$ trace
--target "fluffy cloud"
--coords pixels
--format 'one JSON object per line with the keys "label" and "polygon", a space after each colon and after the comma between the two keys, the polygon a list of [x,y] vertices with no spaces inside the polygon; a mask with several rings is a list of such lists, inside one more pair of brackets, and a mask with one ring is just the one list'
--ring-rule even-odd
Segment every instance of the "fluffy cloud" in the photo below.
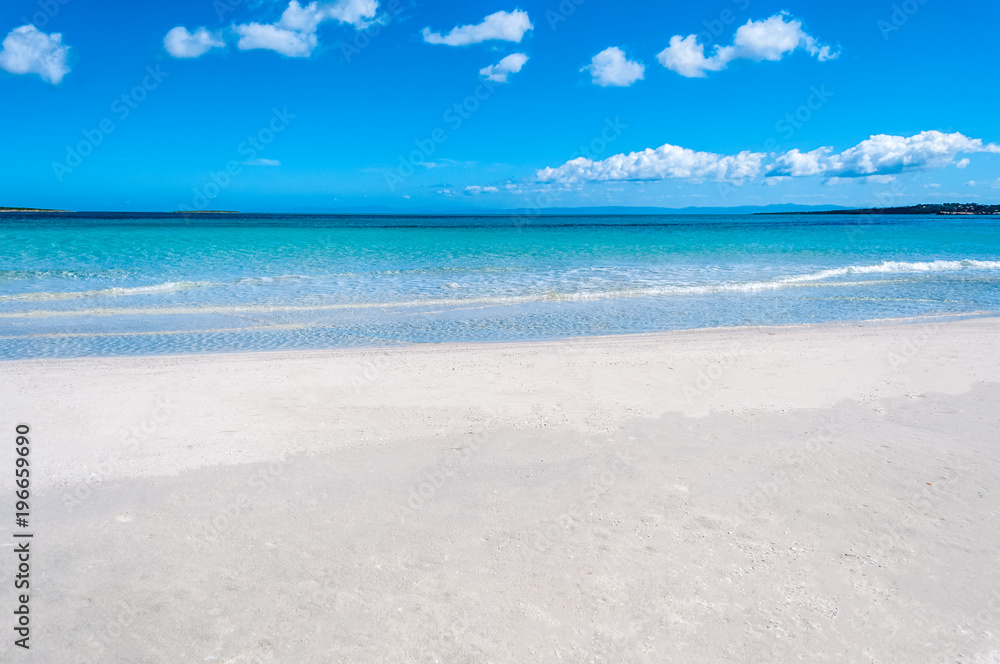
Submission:
{"label": "fluffy cloud", "polygon": [[809,176],[814,175],[848,178],[898,174],[905,171],[944,167],[952,163],[959,153],[1000,152],[1000,146],[993,144],[985,144],[979,139],[971,139],[959,133],[946,134],[939,131],[925,131],[910,137],[886,135],[875,135],[844,151],[837,153],[829,146],[806,152],[793,149],[777,157],[768,170],[767,175]]}
{"label": "fluffy cloud", "polygon": [[352,25],[358,29],[366,27],[375,16],[378,8],[378,0],[338,0],[333,3],[312,2],[303,7],[297,0],[291,0],[277,23],[271,24],[252,23],[232,26],[239,38],[237,47],[242,50],[264,49],[272,50],[289,57],[309,57],[318,44],[317,31],[321,23],[331,20]]}
{"label": "fluffy cloud", "polygon": [[199,28],[193,34],[184,27],[178,26],[169,31],[164,39],[164,47],[170,55],[176,58],[197,58],[214,48],[224,47],[225,43],[216,35],[203,28]]}
{"label": "fluffy cloud", "polygon": [[[330,21],[351,25],[357,29],[365,28],[374,20],[379,6],[377,0],[337,0],[333,2],[314,1],[304,6],[297,0],[291,0],[276,23],[253,22],[231,26],[231,31],[238,37],[237,46],[240,50],[267,49],[289,57],[309,57],[318,45],[317,31],[322,23]],[[164,47],[175,58],[194,58],[202,55],[211,49],[226,45],[219,36],[201,27],[193,33],[180,26],[171,30],[164,39]]]}
{"label": "fluffy cloud", "polygon": [[12,30],[0,45],[0,68],[14,74],[38,74],[44,81],[57,85],[70,70],[67,61],[70,48],[62,44],[62,37],[60,33],[47,34],[40,31],[34,26],[29,24]]}
{"label": "fluffy cloud", "polygon": [[822,62],[838,57],[839,52],[833,52],[829,46],[819,44],[816,39],[803,31],[801,21],[790,17],[787,13],[782,12],[764,20],[748,22],[737,29],[732,46],[716,46],[710,57],[705,55],[704,46],[698,43],[696,35],[682,36],[676,35],[671,38],[668,47],[656,56],[663,66],[686,77],[704,77],[708,71],[718,71],[723,69],[731,62],[738,59],[777,61],[796,50],[801,48]]}
{"label": "fluffy cloud", "polygon": [[480,74],[490,80],[501,83],[507,82],[509,73],[518,73],[524,65],[529,59],[527,55],[522,53],[514,53],[503,58],[500,62],[495,65],[491,65],[480,70]]}
{"label": "fluffy cloud", "polygon": [[424,41],[431,44],[442,44],[452,46],[461,46],[479,43],[490,40],[498,40],[515,42],[519,43],[527,31],[534,28],[527,13],[519,9],[512,12],[499,11],[488,16],[480,24],[455,27],[445,35],[438,33],[432,32],[430,28],[424,28],[422,32]]}
{"label": "fluffy cloud", "polygon": [[837,154],[830,146],[806,152],[795,149],[777,155],[745,151],[732,155],[699,152],[669,144],[653,149],[617,155],[598,161],[581,157],[567,162],[561,166],[536,171],[537,181],[567,184],[586,182],[677,179],[742,183],[763,174],[765,184],[774,185],[794,177],[824,176],[833,184],[852,178],[861,178],[870,183],[889,183],[898,173],[948,166],[961,153],[1000,153],[1000,145],[983,143],[981,139],[971,139],[959,133],[946,134],[938,131],[926,131],[910,137],[877,135]]}
{"label": "fluffy cloud", "polygon": [[271,50],[288,57],[309,57],[318,44],[318,39],[315,32],[302,32],[286,29],[274,24],[265,24],[252,23],[234,26],[234,30],[240,36],[236,46],[241,50],[251,50],[260,49]]}
{"label": "fluffy cloud", "polygon": [[631,85],[638,80],[643,79],[645,66],[638,62],[628,60],[624,52],[619,47],[609,47],[593,57],[590,65],[585,67],[580,71],[589,71],[595,84],[601,86],[617,86],[626,87]]}
{"label": "fluffy cloud", "polygon": [[693,180],[727,181],[737,183],[756,177],[761,171],[761,167],[765,154],[745,151],[733,156],[704,152],[699,152],[666,143],[659,148],[615,155],[597,162],[584,157],[574,159],[557,168],[545,168],[536,173],[539,182],[572,183],[592,181],[657,180],[677,178]]}

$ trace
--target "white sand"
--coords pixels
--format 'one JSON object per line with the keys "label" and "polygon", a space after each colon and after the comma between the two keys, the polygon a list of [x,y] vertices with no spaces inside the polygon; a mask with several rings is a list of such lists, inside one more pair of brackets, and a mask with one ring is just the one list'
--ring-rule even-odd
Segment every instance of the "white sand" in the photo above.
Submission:
{"label": "white sand", "polygon": [[[953,322],[717,330],[529,344],[418,346],[404,349],[0,363],[0,427],[12,441],[15,421],[32,424],[36,472],[33,649],[13,654],[11,629],[4,625],[0,661],[69,662],[997,662],[1000,654],[1000,319]],[[0,526],[0,616],[12,611],[10,526],[5,515]],[[9,478],[13,445],[3,445],[0,469]]]}

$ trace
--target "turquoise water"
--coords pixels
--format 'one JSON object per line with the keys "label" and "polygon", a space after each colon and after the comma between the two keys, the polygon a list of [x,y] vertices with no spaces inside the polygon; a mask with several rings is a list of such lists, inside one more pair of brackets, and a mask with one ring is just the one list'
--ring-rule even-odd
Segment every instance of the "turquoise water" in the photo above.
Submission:
{"label": "turquoise water", "polygon": [[47,215],[0,214],[0,358],[135,355],[391,345],[416,342],[531,340],[721,326],[791,324],[1000,311],[1000,217],[715,216],[535,217],[359,217],[266,215],[207,215],[189,219],[170,215],[83,214]]}

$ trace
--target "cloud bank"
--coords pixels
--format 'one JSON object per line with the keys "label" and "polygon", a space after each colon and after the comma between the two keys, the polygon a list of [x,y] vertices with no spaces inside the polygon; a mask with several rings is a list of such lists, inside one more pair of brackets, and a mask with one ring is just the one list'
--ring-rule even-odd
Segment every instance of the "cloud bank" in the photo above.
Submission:
{"label": "cloud bank", "polygon": [[[793,149],[777,157],[766,173],[770,175],[798,177],[816,175],[846,178],[894,175],[905,171],[944,167],[951,164],[957,155],[987,152],[1000,153],[1000,146],[993,144],[984,145],[981,139],[971,139],[959,133],[946,134],[938,131],[925,131],[910,137],[886,135],[875,135],[844,151],[836,153],[829,146],[806,152]],[[969,164],[964,158],[961,163]]]}
{"label": "cloud bank", "polygon": [[512,12],[499,11],[484,18],[481,23],[474,25],[468,25],[455,27],[445,35],[431,31],[430,27],[425,27],[422,32],[424,41],[431,44],[439,44],[453,46],[461,46],[479,43],[490,40],[499,40],[519,43],[526,32],[533,29],[528,14],[520,9]]}
{"label": "cloud bank", "polygon": [[739,182],[752,178],[759,174],[765,154],[745,151],[733,156],[697,151],[669,144],[657,148],[624,154],[618,154],[603,160],[597,161],[582,157],[571,160],[557,168],[547,168],[537,171],[537,181],[566,184],[585,182],[604,182],[608,181],[685,179],[697,181],[704,180]]}
{"label": "cloud bank", "polygon": [[528,56],[523,53],[514,53],[503,58],[500,62],[495,65],[491,65],[480,70],[479,74],[490,80],[501,83],[507,82],[509,74],[519,72],[528,60]]}
{"label": "cloud bank", "polygon": [[842,152],[835,152],[831,146],[805,152],[795,149],[779,154],[743,151],[735,155],[700,152],[669,144],[653,149],[616,155],[597,161],[582,157],[571,160],[556,168],[544,168],[535,173],[538,182],[569,184],[587,182],[681,179],[695,182],[712,181],[740,184],[762,175],[772,184],[794,177],[823,176],[831,180],[837,179],[864,178],[869,182],[885,182],[897,174],[910,171],[944,167],[953,163],[958,154],[1000,153],[1000,145],[969,138],[957,132],[948,134],[937,131],[926,131],[910,137],[875,135]]}
{"label": "cloud bank", "polygon": [[62,44],[62,37],[60,33],[47,34],[40,31],[33,25],[28,24],[14,29],[5,38],[0,46],[0,68],[14,74],[37,74],[45,81],[54,85],[59,84],[64,76],[70,72],[67,60],[70,48]]}
{"label": "cloud bank", "polygon": [[832,51],[830,46],[822,45],[813,37],[803,31],[801,21],[793,18],[785,11],[760,21],[750,21],[737,29],[732,46],[716,46],[711,56],[705,56],[704,45],[698,43],[696,35],[681,36],[677,34],[671,38],[668,46],[656,56],[663,66],[685,77],[705,77],[709,71],[721,71],[731,62],[740,59],[755,61],[779,61],[785,56],[801,48],[820,61],[835,59],[840,53]]}
{"label": "cloud bank", "polygon": [[592,59],[591,64],[581,69],[590,73],[594,84],[605,87],[612,86],[627,87],[644,77],[645,66],[638,62],[628,60],[624,52],[619,47],[610,47],[595,55]]}

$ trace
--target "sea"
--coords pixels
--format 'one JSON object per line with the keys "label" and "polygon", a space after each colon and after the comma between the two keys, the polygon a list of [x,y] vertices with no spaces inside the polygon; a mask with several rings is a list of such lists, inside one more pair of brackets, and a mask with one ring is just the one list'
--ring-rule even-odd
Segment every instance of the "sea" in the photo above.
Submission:
{"label": "sea", "polygon": [[741,215],[515,216],[353,216],[269,214],[0,213],[0,359],[125,356],[372,347],[451,342],[506,342],[659,332],[668,330],[995,315],[1000,311],[1000,217],[971,216]]}

